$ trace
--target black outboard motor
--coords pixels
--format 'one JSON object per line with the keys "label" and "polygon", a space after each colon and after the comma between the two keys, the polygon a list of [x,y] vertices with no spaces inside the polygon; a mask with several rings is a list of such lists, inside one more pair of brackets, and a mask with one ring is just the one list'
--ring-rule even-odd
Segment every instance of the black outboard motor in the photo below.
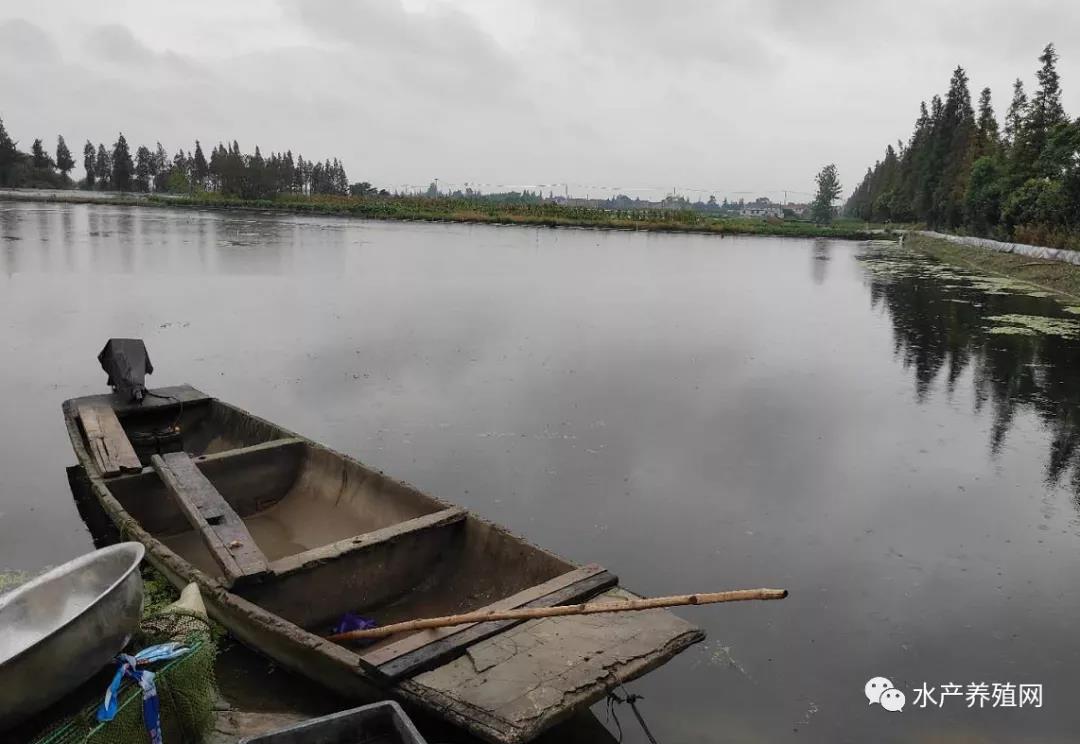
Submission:
{"label": "black outboard motor", "polygon": [[99,362],[108,375],[107,384],[113,387],[114,391],[126,400],[141,402],[146,392],[145,383],[145,376],[154,372],[144,342],[140,339],[121,339],[113,338],[108,341],[98,356]]}

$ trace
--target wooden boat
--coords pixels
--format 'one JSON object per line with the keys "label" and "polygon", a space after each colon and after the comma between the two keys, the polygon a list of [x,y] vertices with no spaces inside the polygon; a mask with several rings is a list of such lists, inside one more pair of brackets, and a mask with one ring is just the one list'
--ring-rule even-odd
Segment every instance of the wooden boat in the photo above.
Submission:
{"label": "wooden boat", "polygon": [[185,385],[151,391],[140,404],[109,394],[72,399],[62,404],[67,429],[89,490],[122,534],[145,545],[149,562],[179,588],[196,581],[211,615],[244,643],[290,669],[343,694],[365,701],[389,697],[446,719],[491,742],[522,742],[605,696],[610,689],[654,669],[705,636],[703,632],[666,610],[474,624],[393,636],[367,648],[334,643],[324,637],[345,613],[358,613],[381,624],[485,608],[544,607],[595,599],[619,602],[636,596],[619,586],[617,577],[597,565],[579,566],[532,545],[508,531],[316,443]]}

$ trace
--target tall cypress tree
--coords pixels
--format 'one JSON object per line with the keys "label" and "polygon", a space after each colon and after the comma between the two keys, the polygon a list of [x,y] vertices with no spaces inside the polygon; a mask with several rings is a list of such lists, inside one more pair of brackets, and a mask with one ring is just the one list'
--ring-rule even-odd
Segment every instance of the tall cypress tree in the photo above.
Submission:
{"label": "tall cypress tree", "polygon": [[134,187],[137,192],[149,192],[153,163],[153,156],[150,151],[146,146],[140,146],[137,150],[136,154],[134,174]]}
{"label": "tall cypress tree", "polygon": [[62,135],[57,138],[56,155],[56,166],[60,173],[66,178],[71,170],[75,167],[75,163]]}
{"label": "tall cypress tree", "polygon": [[95,159],[95,149],[91,141],[87,140],[84,146],[83,155],[83,164],[86,174],[85,185],[86,189],[93,190],[95,185],[96,168]]}
{"label": "tall cypress tree", "polygon": [[915,164],[915,191],[913,205],[918,220],[936,223],[936,195],[944,166],[945,148],[943,144],[945,139],[943,131],[944,105],[939,95],[932,96],[926,131],[925,140]]}
{"label": "tall cypress tree", "polygon": [[134,166],[130,151],[125,136],[121,132],[113,148],[112,159],[112,181],[114,188],[123,191],[130,191],[131,189]]}
{"label": "tall cypress tree", "polygon": [[1037,73],[1039,87],[1032,101],[1032,112],[1038,123],[1048,129],[1067,121],[1061,101],[1060,79],[1056,69],[1056,65],[1058,58],[1054,45],[1049,42],[1038,59],[1043,65]]}
{"label": "tall cypress tree", "polygon": [[1022,80],[1017,78],[1013,85],[1013,96],[1005,117],[1004,135],[1006,144],[1012,146],[1021,132],[1028,113],[1028,101]]}
{"label": "tall cypress tree", "polygon": [[112,163],[109,153],[103,144],[99,144],[97,149],[94,168],[95,173],[97,176],[97,187],[100,191],[109,189],[111,185],[112,169]]}
{"label": "tall cypress tree", "polygon": [[153,183],[154,191],[159,192],[166,191],[169,174],[169,166],[167,152],[161,143],[157,141],[155,150],[153,154],[152,163]]}
{"label": "tall cypress tree", "polygon": [[206,188],[206,183],[209,173],[209,167],[201,147],[200,141],[196,140],[196,146],[193,157],[192,170],[192,176],[194,185],[201,189]]}
{"label": "tall cypress tree", "polygon": [[18,157],[18,153],[15,142],[11,139],[4,126],[2,120],[0,120],[0,185],[11,185],[15,177],[14,172]]}
{"label": "tall cypress tree", "polygon": [[963,217],[962,204],[966,186],[966,180],[972,161],[972,146],[975,130],[975,124],[967,75],[959,65],[954,71],[943,109],[939,145],[942,153],[940,181],[934,195],[935,207],[932,216],[933,223],[953,227],[961,224]]}
{"label": "tall cypress tree", "polygon": [[980,93],[977,125],[976,158],[996,151],[999,142],[998,125],[993,109],[991,99],[991,91],[989,87],[985,87]]}
{"label": "tall cypress tree", "polygon": [[1037,74],[1039,85],[1027,108],[1027,114],[1022,125],[1022,136],[1017,137],[1013,150],[1013,167],[1018,180],[1039,175],[1052,175],[1048,173],[1040,173],[1039,160],[1054,128],[1067,122],[1061,102],[1060,82],[1056,67],[1058,57],[1053,44],[1048,44],[1039,58],[1042,65]]}
{"label": "tall cypress tree", "polygon": [[[910,142],[899,154],[897,176],[889,176],[888,158],[875,164],[852,195],[847,211],[852,214],[872,213],[876,219],[908,201],[910,218],[945,227],[965,226],[977,233],[1010,239],[1047,241],[1047,245],[1074,247],[1080,243],[1080,231],[1074,215],[1080,214],[1080,169],[1075,154],[1080,151],[1080,121],[1070,124],[1061,104],[1060,81],[1056,70],[1057,52],[1048,44],[1039,58],[1038,89],[1030,101],[1019,78],[1012,87],[1012,99],[1004,116],[1003,136],[999,134],[988,88],[980,92],[977,117],[973,112],[964,69],[957,67],[944,100],[935,96],[928,110],[924,104]],[[898,184],[892,196],[885,199],[890,181]]]}
{"label": "tall cypress tree", "polygon": [[33,167],[40,170],[52,169],[52,161],[45,150],[41,138],[36,138],[32,145],[31,151]]}

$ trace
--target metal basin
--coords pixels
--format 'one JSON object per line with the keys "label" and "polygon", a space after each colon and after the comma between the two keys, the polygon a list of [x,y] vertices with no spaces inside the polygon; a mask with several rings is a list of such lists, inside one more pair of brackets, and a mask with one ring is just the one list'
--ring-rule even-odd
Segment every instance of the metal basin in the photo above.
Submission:
{"label": "metal basin", "polygon": [[143,588],[138,566],[144,555],[144,547],[139,543],[127,542],[105,548],[80,557],[49,571],[0,598],[0,732],[7,729],[48,706],[101,670],[128,642],[140,619]]}

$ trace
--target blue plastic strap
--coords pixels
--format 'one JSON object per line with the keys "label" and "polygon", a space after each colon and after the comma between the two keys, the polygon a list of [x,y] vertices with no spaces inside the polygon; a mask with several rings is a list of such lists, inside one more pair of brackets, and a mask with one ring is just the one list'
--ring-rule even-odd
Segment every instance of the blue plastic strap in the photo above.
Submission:
{"label": "blue plastic strap", "polygon": [[143,693],[143,711],[144,723],[150,737],[151,744],[162,744],[162,737],[160,725],[160,707],[154,680],[155,675],[148,670],[140,670],[137,666],[176,658],[188,652],[188,648],[177,642],[149,646],[133,656],[125,654],[119,655],[116,660],[120,666],[107,689],[104,700],[97,712],[97,721],[102,722],[112,721],[118,710],[119,691],[124,678],[129,677],[139,684]]}

